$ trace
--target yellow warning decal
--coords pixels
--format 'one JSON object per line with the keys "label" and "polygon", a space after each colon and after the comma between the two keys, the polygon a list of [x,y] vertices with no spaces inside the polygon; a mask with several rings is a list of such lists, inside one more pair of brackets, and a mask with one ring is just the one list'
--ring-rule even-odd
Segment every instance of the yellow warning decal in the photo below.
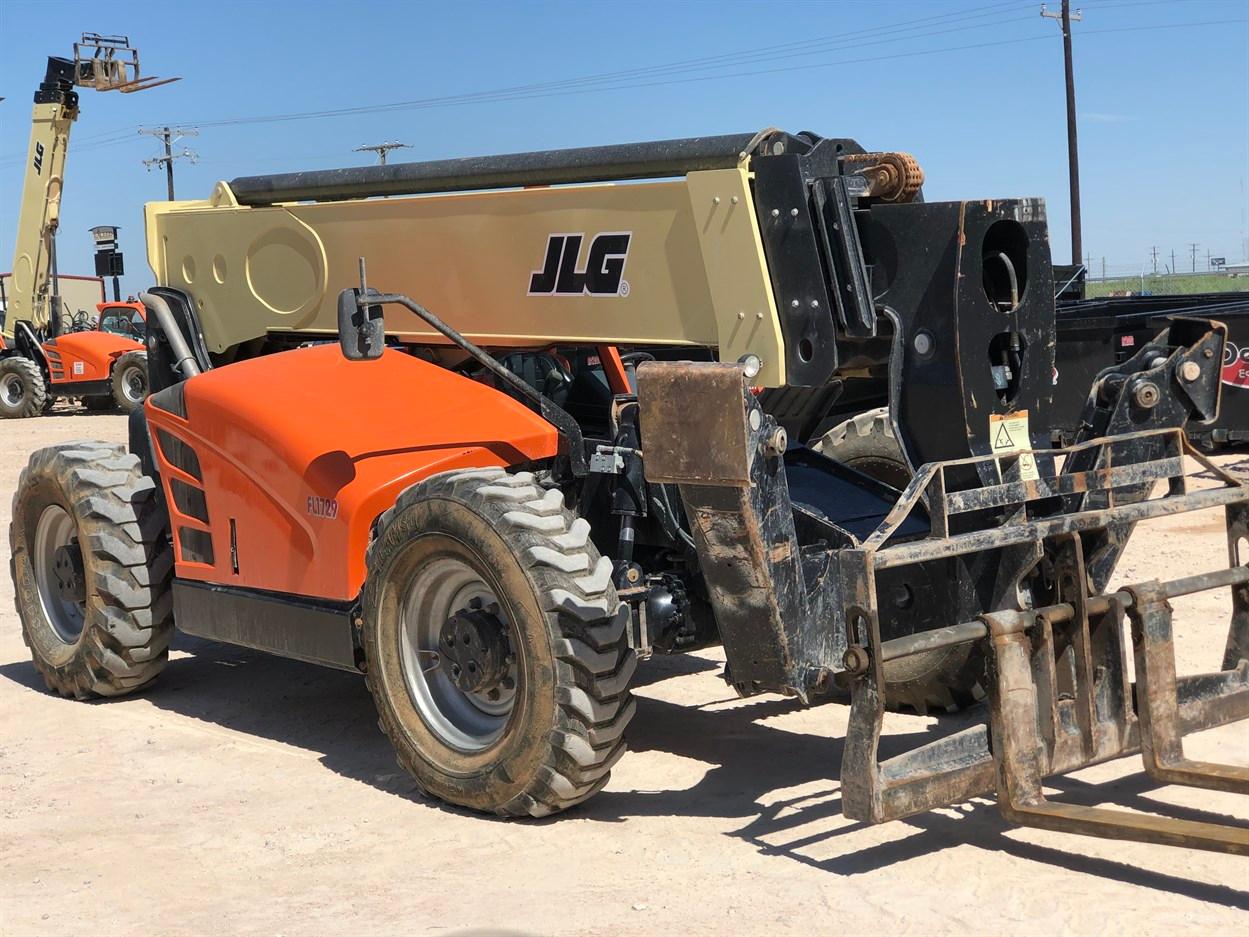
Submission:
{"label": "yellow warning decal", "polygon": [[1018,460],[1020,480],[1028,481],[1039,480],[1039,474],[1034,455],[1024,451],[1032,448],[1028,425],[1028,411],[1019,411],[1014,413],[1004,414],[989,414],[989,436],[992,450],[995,455],[1007,455],[1020,453]]}

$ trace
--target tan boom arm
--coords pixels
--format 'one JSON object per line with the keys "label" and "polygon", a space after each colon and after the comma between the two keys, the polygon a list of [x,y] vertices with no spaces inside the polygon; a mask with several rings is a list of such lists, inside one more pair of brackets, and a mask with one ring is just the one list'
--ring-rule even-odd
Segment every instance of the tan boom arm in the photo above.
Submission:
{"label": "tan boom arm", "polygon": [[47,326],[50,316],[49,307],[50,289],[49,276],[53,239],[57,229],[70,130],[78,115],[77,94],[66,90],[59,101],[34,104],[30,142],[20,205],[12,271],[11,292],[7,295],[4,335],[11,338],[16,321],[28,321],[39,330]]}
{"label": "tan boom arm", "polygon": [[16,232],[11,292],[7,294],[3,336],[12,338],[17,322],[28,321],[36,330],[45,330],[50,320],[52,284],[49,277],[57,229],[71,127],[79,114],[78,87],[130,93],[178,79],[140,78],[138,53],[125,36],[105,36],[86,32],[74,47],[74,59],[49,57],[43,82],[35,93],[31,133]]}

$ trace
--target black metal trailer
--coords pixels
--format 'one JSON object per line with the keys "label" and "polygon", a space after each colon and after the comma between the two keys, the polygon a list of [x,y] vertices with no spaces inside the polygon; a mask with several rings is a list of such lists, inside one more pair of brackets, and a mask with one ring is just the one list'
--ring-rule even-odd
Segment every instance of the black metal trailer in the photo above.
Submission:
{"label": "black metal trailer", "polygon": [[1172,296],[1130,296],[1059,302],[1056,313],[1057,330],[1051,436],[1056,444],[1067,445],[1075,438],[1091,384],[1100,372],[1130,359],[1175,316],[1194,316],[1223,322],[1228,328],[1221,378],[1223,390],[1218,417],[1209,424],[1189,424],[1189,437],[1207,449],[1249,442],[1249,291]]}

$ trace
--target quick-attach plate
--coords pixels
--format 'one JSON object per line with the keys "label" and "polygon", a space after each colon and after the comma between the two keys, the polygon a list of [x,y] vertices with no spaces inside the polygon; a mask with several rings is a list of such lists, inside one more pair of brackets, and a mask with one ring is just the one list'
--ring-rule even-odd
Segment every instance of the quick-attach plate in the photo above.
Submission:
{"label": "quick-attach plate", "polygon": [[751,461],[745,405],[745,385],[742,368],[735,364],[647,362],[638,367],[638,397],[641,410],[641,428],[646,452],[645,471],[647,480],[654,483],[672,483],[749,486]]}

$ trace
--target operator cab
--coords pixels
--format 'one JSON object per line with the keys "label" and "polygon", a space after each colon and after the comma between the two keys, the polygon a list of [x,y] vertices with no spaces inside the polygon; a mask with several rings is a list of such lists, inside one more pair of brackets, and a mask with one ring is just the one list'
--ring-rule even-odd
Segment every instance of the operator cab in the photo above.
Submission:
{"label": "operator cab", "polygon": [[141,303],[104,303],[97,305],[99,331],[121,336],[140,342],[144,341],[146,325]]}

